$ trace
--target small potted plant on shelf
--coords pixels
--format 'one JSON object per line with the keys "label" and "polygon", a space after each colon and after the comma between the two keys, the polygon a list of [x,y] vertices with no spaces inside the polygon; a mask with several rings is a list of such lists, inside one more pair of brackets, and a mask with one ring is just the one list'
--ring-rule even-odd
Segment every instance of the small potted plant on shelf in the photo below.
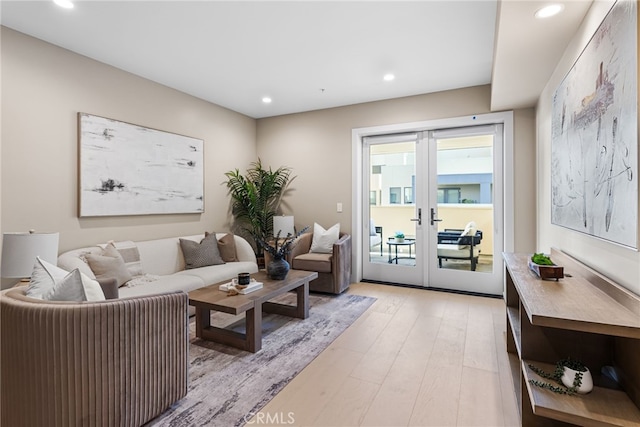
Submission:
{"label": "small potted plant on shelf", "polygon": [[591,374],[588,368],[581,362],[569,357],[558,361],[552,374],[547,373],[531,364],[528,365],[531,370],[543,378],[556,381],[558,385],[556,385],[546,382],[533,379],[528,380],[531,384],[548,389],[556,393],[563,394],[573,395],[577,393],[582,394],[589,393],[593,388],[593,382]]}
{"label": "small potted plant on shelf", "polygon": [[405,236],[403,232],[401,231],[396,231],[395,234],[395,240],[398,242],[403,242],[405,238]]}
{"label": "small potted plant on shelf", "polygon": [[534,253],[530,259],[528,263],[530,269],[536,273],[541,279],[553,279],[557,280],[564,277],[563,267],[557,265],[546,255],[542,253]]}
{"label": "small potted plant on shelf", "polygon": [[308,227],[304,227],[301,231],[297,232],[293,235],[289,233],[285,238],[280,238],[280,230],[272,242],[268,242],[260,238],[257,239],[257,243],[271,256],[271,260],[266,264],[266,269],[268,277],[274,280],[284,280],[289,272],[290,266],[285,258],[292,250],[294,246],[294,243],[298,237],[307,231]]}

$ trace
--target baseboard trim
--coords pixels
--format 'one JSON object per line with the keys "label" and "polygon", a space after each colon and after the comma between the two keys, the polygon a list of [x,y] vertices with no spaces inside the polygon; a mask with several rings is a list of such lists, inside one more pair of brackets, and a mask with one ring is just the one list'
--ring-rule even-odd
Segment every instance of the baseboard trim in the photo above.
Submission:
{"label": "baseboard trim", "polygon": [[361,282],[366,283],[397,286],[402,287],[425,290],[426,291],[433,291],[450,293],[482,297],[498,299],[503,299],[503,295],[489,294],[476,292],[457,290],[448,289],[444,288],[432,287],[427,287],[415,285],[383,281],[374,280],[366,279],[362,279]]}

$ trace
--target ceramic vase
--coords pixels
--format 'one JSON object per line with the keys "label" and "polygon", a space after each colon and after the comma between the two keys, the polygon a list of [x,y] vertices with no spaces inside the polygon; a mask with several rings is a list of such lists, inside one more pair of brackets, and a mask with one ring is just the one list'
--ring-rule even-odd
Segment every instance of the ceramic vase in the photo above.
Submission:
{"label": "ceramic vase", "polygon": [[[592,376],[590,372],[587,367],[587,370],[582,373],[581,385],[576,390],[578,393],[583,394],[589,393],[593,388],[593,383]],[[561,378],[562,383],[568,388],[573,387],[574,381],[576,375],[579,371],[574,370],[564,366],[564,372]]]}
{"label": "ceramic vase", "polygon": [[281,280],[285,279],[289,271],[290,267],[289,263],[285,259],[282,258],[278,259],[274,259],[269,262],[266,268],[267,270],[267,274],[270,279],[277,280]]}

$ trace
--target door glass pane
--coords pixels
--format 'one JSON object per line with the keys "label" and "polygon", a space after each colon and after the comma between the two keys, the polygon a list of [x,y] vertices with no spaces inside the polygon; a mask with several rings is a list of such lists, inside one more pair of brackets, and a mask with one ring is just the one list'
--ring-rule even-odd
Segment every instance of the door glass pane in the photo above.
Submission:
{"label": "door glass pane", "polygon": [[493,194],[493,153],[494,135],[480,135],[441,139],[436,140],[437,148],[437,186],[438,218],[442,220],[438,225],[438,244],[437,255],[439,268],[483,272],[493,272],[493,231],[494,217]]}
{"label": "door glass pane", "polygon": [[369,262],[415,267],[416,248],[415,243],[416,223],[411,219],[415,218],[416,146],[415,140],[409,142],[393,142],[372,144],[369,151],[370,155],[369,162],[371,169],[369,175],[370,208],[369,216],[371,220],[369,236],[370,241]]}

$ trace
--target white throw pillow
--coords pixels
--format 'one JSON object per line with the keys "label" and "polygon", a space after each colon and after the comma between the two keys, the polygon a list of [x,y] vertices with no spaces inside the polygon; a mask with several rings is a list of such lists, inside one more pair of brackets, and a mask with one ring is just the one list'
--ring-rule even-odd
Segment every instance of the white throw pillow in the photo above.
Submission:
{"label": "white throw pillow", "polygon": [[[70,273],[37,257],[32,274],[31,279],[26,292],[27,296],[35,298],[51,300],[53,298],[57,300],[82,301],[96,301],[105,300],[105,296],[98,282],[91,279],[77,269]],[[59,299],[61,298],[74,298],[72,299]]]}
{"label": "white throw pillow", "polygon": [[54,285],[48,293],[44,295],[43,299],[51,301],[86,301],[87,297],[83,285],[79,270],[75,269],[67,275],[61,280],[55,283]]}
{"label": "white throw pillow", "polygon": [[339,239],[340,227],[340,223],[338,223],[326,230],[318,224],[314,222],[314,230],[310,252],[315,253],[333,253],[333,244]]}
{"label": "white throw pillow", "polygon": [[468,236],[475,236],[477,230],[477,226],[475,222],[471,220],[466,226],[464,230],[461,234],[461,237]]}

